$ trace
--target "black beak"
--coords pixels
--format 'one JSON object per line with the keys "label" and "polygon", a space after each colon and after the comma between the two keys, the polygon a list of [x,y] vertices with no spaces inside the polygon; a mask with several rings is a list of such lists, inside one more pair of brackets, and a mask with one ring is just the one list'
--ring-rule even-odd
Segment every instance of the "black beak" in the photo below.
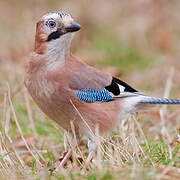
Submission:
{"label": "black beak", "polygon": [[70,26],[66,27],[65,28],[66,32],[73,32],[77,31],[81,29],[81,25],[77,23],[73,22],[72,22]]}

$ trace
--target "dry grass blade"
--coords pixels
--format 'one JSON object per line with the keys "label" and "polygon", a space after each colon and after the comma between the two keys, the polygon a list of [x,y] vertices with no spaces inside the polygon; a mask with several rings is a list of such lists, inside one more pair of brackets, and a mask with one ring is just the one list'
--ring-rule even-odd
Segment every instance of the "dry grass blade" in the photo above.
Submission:
{"label": "dry grass blade", "polygon": [[[169,154],[170,159],[172,159],[172,150],[170,145],[169,145],[172,141],[172,139],[166,127],[166,125],[165,118],[164,118],[167,111],[167,107],[166,105],[164,106],[160,109],[160,117],[162,125],[162,134],[166,136],[167,136],[168,140],[168,144]],[[168,98],[172,87],[172,80],[174,72],[174,68],[172,67],[171,66],[170,71],[169,76],[168,76],[166,84],[164,93],[164,97]]]}
{"label": "dry grass blade", "polygon": [[103,155],[102,152],[104,152],[100,149],[104,149],[100,147],[102,147],[101,144],[101,139],[98,137],[100,137],[99,132],[99,128],[98,124],[96,124],[95,131],[96,136],[97,150],[97,165],[98,169],[102,170],[102,163],[101,163],[103,159]]}
{"label": "dry grass blade", "polygon": [[8,139],[11,144],[12,148],[14,152],[22,167],[25,168],[25,163],[24,162],[17,151],[12,140],[8,134],[6,134],[6,135]]}
{"label": "dry grass blade", "polygon": [[24,143],[29,152],[34,158],[39,165],[43,166],[40,161],[39,161],[35,155],[31,150],[23,135],[22,131],[17,118],[13,105],[11,99],[10,93],[10,89],[9,84],[7,84],[8,90],[8,97],[9,101],[13,116],[14,119],[19,132]]}
{"label": "dry grass blade", "polygon": [[[75,146],[78,150],[83,161],[85,161],[84,157],[79,147],[79,142],[78,144],[75,130],[75,128],[72,120],[70,123],[71,126],[71,130],[73,134],[75,143]],[[81,167],[82,165],[80,161]],[[73,148],[72,146],[71,148]]]}
{"label": "dry grass blade", "polygon": [[[141,127],[137,120],[138,119],[134,116],[133,115],[134,122],[135,122],[138,129],[146,144],[146,147],[149,152],[150,152],[150,147],[147,140]],[[150,160],[153,166],[155,166],[155,165],[152,160],[151,158]],[[144,153],[145,158],[147,158],[147,157]]]}
{"label": "dry grass blade", "polygon": [[32,108],[31,110],[29,99],[27,94],[26,93],[25,89],[23,89],[24,99],[25,97],[26,108],[28,113],[28,117],[31,123],[31,125],[34,137],[37,139],[38,135],[37,137],[37,134],[34,122],[32,115]]}
{"label": "dry grass blade", "polygon": [[[43,152],[43,151],[39,151],[35,146],[36,145],[32,144],[31,145],[33,149],[32,152],[34,152],[46,163],[47,163],[44,157],[42,156],[41,152]],[[43,150],[45,151],[44,152],[47,152],[47,150]]]}
{"label": "dry grass blade", "polygon": [[169,73],[169,75],[167,79],[165,88],[164,93],[164,97],[167,98],[168,98],[172,87],[172,83],[173,85],[172,81],[175,69],[174,71],[174,67],[171,67]]}
{"label": "dry grass blade", "polygon": [[7,93],[4,93],[3,107],[1,108],[3,109],[2,112],[2,127],[6,127],[4,123],[4,126],[3,123],[7,121],[5,121],[6,119],[7,105]]}
{"label": "dry grass blade", "polygon": [[6,132],[8,132],[8,128],[10,116],[8,113],[11,113],[7,110],[9,110],[7,106],[7,93],[4,93],[3,107],[2,112],[2,119],[1,123],[2,127],[4,127],[2,134],[0,131],[1,148],[0,152],[1,158],[2,163],[5,163],[8,168],[8,172],[10,172],[10,169],[14,169],[14,166],[17,165],[18,165],[18,163],[15,158],[17,157],[18,160],[18,156],[12,156],[12,150],[8,150],[10,149],[7,147],[6,139],[7,135],[6,137]]}
{"label": "dry grass blade", "polygon": [[13,151],[14,151],[16,156],[20,163],[23,168],[25,167],[24,161],[23,161],[16,150],[13,142],[11,138],[8,134],[9,127],[10,115],[10,111],[9,106],[7,109],[7,93],[4,94],[3,112],[3,116],[2,116],[3,118],[3,122],[5,122],[3,127],[5,127],[4,129],[4,133],[5,135],[8,139],[12,147]]}
{"label": "dry grass blade", "polygon": [[70,98],[70,103],[71,103],[73,107],[76,111],[80,117],[83,121],[85,125],[89,130],[92,134],[94,136],[96,135],[94,133],[87,123],[81,114],[73,103],[71,99]]}

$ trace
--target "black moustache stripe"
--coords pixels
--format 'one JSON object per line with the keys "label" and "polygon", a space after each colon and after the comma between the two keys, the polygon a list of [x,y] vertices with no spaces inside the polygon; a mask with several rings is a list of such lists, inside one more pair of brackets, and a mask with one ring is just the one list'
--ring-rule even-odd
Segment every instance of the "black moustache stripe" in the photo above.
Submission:
{"label": "black moustache stripe", "polygon": [[48,36],[47,41],[49,41],[57,39],[62,35],[64,34],[59,32],[60,31],[56,31],[54,32],[53,32]]}

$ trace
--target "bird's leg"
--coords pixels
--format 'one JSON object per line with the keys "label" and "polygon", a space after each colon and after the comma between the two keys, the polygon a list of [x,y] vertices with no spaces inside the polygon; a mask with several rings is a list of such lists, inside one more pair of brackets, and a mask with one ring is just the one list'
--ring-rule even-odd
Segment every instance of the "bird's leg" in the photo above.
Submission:
{"label": "bird's leg", "polygon": [[95,137],[89,137],[88,140],[88,148],[89,152],[88,156],[86,160],[86,163],[88,166],[95,155],[96,150],[97,146],[96,140]]}
{"label": "bird's leg", "polygon": [[58,166],[56,167],[55,172],[56,172],[62,167],[63,167],[72,155],[73,150],[76,145],[76,143],[73,142],[75,141],[74,139],[75,137],[77,142],[77,146],[80,142],[80,134],[76,132],[76,137],[73,136],[72,132],[70,132],[70,146],[71,146],[67,153]]}
{"label": "bird's leg", "polygon": [[73,153],[72,148],[70,148],[67,153],[62,160],[56,169],[64,166],[68,160],[72,155],[72,151]]}

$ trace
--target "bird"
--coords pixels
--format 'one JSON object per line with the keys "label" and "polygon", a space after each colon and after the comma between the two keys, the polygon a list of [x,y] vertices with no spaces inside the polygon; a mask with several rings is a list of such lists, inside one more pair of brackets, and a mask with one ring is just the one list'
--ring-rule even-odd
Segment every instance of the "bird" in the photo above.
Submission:
{"label": "bird", "polygon": [[[81,25],[74,21],[73,17],[68,13],[59,11],[57,12],[49,12],[42,16],[36,25],[35,42],[34,49],[29,58],[24,83],[29,93],[40,108],[49,118],[55,121],[63,128],[69,132],[71,141],[74,146],[74,138],[76,138],[78,145],[83,135],[87,138],[88,152],[87,163],[89,163],[95,155],[97,144],[95,134],[97,125],[99,130],[99,135],[104,135],[111,131],[124,119],[129,117],[132,112],[136,112],[147,104],[180,104],[180,100],[163,98],[157,98],[148,96],[132,87],[125,82],[117,78],[103,72],[85,63],[78,58],[72,55],[70,50],[71,42],[76,32],[81,29]],[[71,147],[64,158],[60,163],[58,167],[63,167],[74,151]],[[72,129],[72,122],[74,127],[74,135]]]}

